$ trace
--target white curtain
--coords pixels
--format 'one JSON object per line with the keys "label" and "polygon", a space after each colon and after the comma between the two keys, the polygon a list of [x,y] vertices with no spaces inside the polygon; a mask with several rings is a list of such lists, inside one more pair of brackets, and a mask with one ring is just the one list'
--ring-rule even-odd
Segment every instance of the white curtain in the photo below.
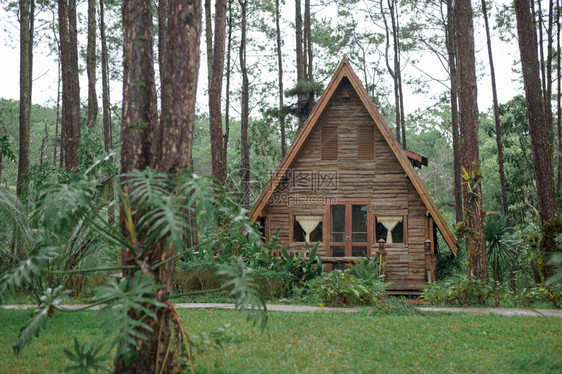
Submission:
{"label": "white curtain", "polygon": [[316,229],[316,228],[322,220],[322,216],[296,216],[295,218],[299,223],[304,231],[305,231],[306,237],[306,242],[310,242],[310,233]]}
{"label": "white curtain", "polygon": [[402,222],[402,217],[381,216],[377,216],[377,218],[378,222],[382,224],[387,230],[387,235],[386,242],[387,244],[392,243],[393,243],[392,238],[392,231],[398,223]]}

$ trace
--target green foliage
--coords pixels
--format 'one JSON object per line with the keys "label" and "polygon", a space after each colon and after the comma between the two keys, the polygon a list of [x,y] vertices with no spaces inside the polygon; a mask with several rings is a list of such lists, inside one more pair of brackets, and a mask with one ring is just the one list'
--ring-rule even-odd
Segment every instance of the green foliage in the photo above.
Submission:
{"label": "green foliage", "polygon": [[91,371],[109,371],[109,368],[103,364],[110,359],[109,355],[101,352],[103,345],[101,344],[94,346],[87,347],[85,343],[81,345],[75,336],[74,339],[74,353],[64,348],[64,353],[73,364],[69,365],[64,368],[64,372],[71,372],[87,374]]}
{"label": "green foliage", "polygon": [[7,158],[10,161],[15,162],[16,159],[14,154],[9,140],[7,136],[3,135],[4,136],[0,136],[0,155]]}
{"label": "green foliage", "polygon": [[[144,320],[156,318],[155,308],[167,306],[155,298],[155,292],[161,287],[154,282],[154,278],[145,275],[138,270],[133,276],[126,276],[118,282],[113,278],[109,278],[107,284],[98,290],[94,300],[97,304],[104,304],[100,311],[100,316],[104,337],[109,338],[117,331],[117,335],[113,341],[112,347],[118,346],[115,358],[121,358],[127,366],[135,355],[135,347],[140,346],[140,340],[146,339],[145,331],[152,331],[152,327]],[[131,313],[135,313],[139,318],[131,318]]]}
{"label": "green foliage", "polygon": [[479,304],[484,305],[491,296],[498,303],[508,297],[509,292],[507,288],[495,281],[489,282],[486,280],[476,277],[467,277],[463,275],[449,278],[444,280],[431,283],[423,290],[422,298],[432,304],[438,305],[440,304],[461,305],[465,306]]}
{"label": "green foliage", "polygon": [[507,231],[505,217],[491,216],[487,216],[484,222],[484,233],[486,238],[487,246],[486,251],[488,259],[488,264],[493,278],[497,281],[502,281],[506,279],[508,274],[506,274],[521,249],[517,247],[520,243],[512,239]]}
{"label": "green foliage", "polygon": [[47,317],[52,310],[54,308],[60,305],[68,296],[68,291],[64,291],[64,287],[60,286],[54,289],[48,288],[40,299],[40,304],[34,311],[31,318],[25,326],[21,328],[19,336],[12,348],[17,355],[31,340],[34,336],[38,337],[41,329],[45,327]]}
{"label": "green foliage", "polygon": [[557,286],[558,290],[562,292],[562,253],[554,253],[551,257],[548,263],[550,266],[558,267],[556,273],[550,278],[545,282],[545,285],[550,286]]}
{"label": "green foliage", "polygon": [[373,281],[380,277],[379,276],[380,259],[378,256],[373,258],[366,257],[354,263],[349,270],[350,274],[356,278],[361,279],[367,281]]}
{"label": "green foliage", "polygon": [[344,271],[336,270],[324,274],[320,277],[310,280],[307,285],[311,293],[319,297],[324,304],[338,306],[367,305],[373,305],[381,300],[383,293],[390,283],[383,283],[380,279],[368,280],[354,277],[348,269]]}
{"label": "green foliage", "polygon": [[252,321],[254,325],[260,324],[260,329],[264,330],[266,326],[267,320],[266,306],[264,300],[259,298],[258,293],[251,274],[253,269],[247,267],[242,261],[233,259],[227,264],[222,264],[221,268],[217,274],[222,275],[230,279],[223,284],[223,288],[232,288],[230,294],[237,297],[235,304],[236,309],[241,312],[249,308],[249,312],[247,317],[248,321]]}
{"label": "green foliage", "polygon": [[15,266],[4,273],[0,279],[0,303],[3,303],[8,296],[14,294],[18,288],[22,288],[26,284],[31,285],[34,277],[40,277],[43,273],[43,269],[46,264],[57,256],[60,252],[60,247],[49,246],[45,243],[42,242],[32,248],[26,259],[21,261]]}
{"label": "green foliage", "polygon": [[293,252],[289,253],[286,249],[282,247],[282,258],[281,266],[284,272],[292,274],[297,284],[300,285],[311,279],[315,278],[322,274],[323,268],[320,257],[316,255],[318,249],[319,243],[316,243],[310,251],[307,259],[304,255],[308,250],[308,245],[306,250],[300,252],[298,255]]}

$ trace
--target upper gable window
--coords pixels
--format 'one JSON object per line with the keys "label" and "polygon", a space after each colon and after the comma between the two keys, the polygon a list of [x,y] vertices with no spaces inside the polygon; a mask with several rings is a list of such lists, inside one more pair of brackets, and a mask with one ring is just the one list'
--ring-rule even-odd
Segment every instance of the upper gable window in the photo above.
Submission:
{"label": "upper gable window", "polygon": [[321,129],[321,160],[338,160],[338,125],[323,125]]}
{"label": "upper gable window", "polygon": [[374,125],[359,125],[357,128],[357,143],[358,151],[357,156],[358,160],[374,160],[375,155],[374,150]]}

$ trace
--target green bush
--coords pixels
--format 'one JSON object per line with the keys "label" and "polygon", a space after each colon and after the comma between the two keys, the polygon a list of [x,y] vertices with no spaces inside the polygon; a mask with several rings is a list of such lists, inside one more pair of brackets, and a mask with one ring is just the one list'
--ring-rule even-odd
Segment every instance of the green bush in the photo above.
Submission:
{"label": "green bush", "polygon": [[307,284],[310,293],[320,298],[324,304],[336,306],[371,305],[375,304],[381,299],[386,288],[389,284],[383,283],[380,279],[368,280],[361,279],[353,276],[349,270],[344,271],[336,270],[329,273],[325,273],[320,277],[310,280]]}
{"label": "green bush", "polygon": [[[193,291],[219,289],[224,282],[224,278],[215,274],[220,268],[220,264],[214,261],[196,261],[178,262],[174,279],[174,290],[178,293],[187,293]],[[259,288],[258,292],[260,296],[266,299],[272,299],[286,296],[287,292],[291,288],[293,277],[291,274],[262,268],[255,268],[252,272],[252,277]]]}
{"label": "green bush", "polygon": [[379,256],[374,258],[366,257],[356,262],[351,266],[349,270],[350,274],[359,279],[369,281],[376,280],[379,276],[379,270],[380,260]]}
{"label": "green bush", "polygon": [[507,286],[504,284],[493,280],[489,281],[484,279],[461,276],[457,276],[429,284],[424,290],[422,294],[422,298],[432,304],[438,304],[461,305],[465,306],[472,305],[482,305],[487,304],[490,298],[497,307],[501,301],[507,301],[512,299],[512,294]]}

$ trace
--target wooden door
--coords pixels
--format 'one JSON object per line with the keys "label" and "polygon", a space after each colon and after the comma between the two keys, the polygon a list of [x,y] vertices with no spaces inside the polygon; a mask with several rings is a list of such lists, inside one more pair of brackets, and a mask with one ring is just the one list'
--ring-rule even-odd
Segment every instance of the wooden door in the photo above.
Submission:
{"label": "wooden door", "polygon": [[340,202],[327,205],[328,229],[328,255],[332,257],[353,257],[370,256],[371,223],[370,204],[367,202],[359,202],[352,201],[348,202]]}

